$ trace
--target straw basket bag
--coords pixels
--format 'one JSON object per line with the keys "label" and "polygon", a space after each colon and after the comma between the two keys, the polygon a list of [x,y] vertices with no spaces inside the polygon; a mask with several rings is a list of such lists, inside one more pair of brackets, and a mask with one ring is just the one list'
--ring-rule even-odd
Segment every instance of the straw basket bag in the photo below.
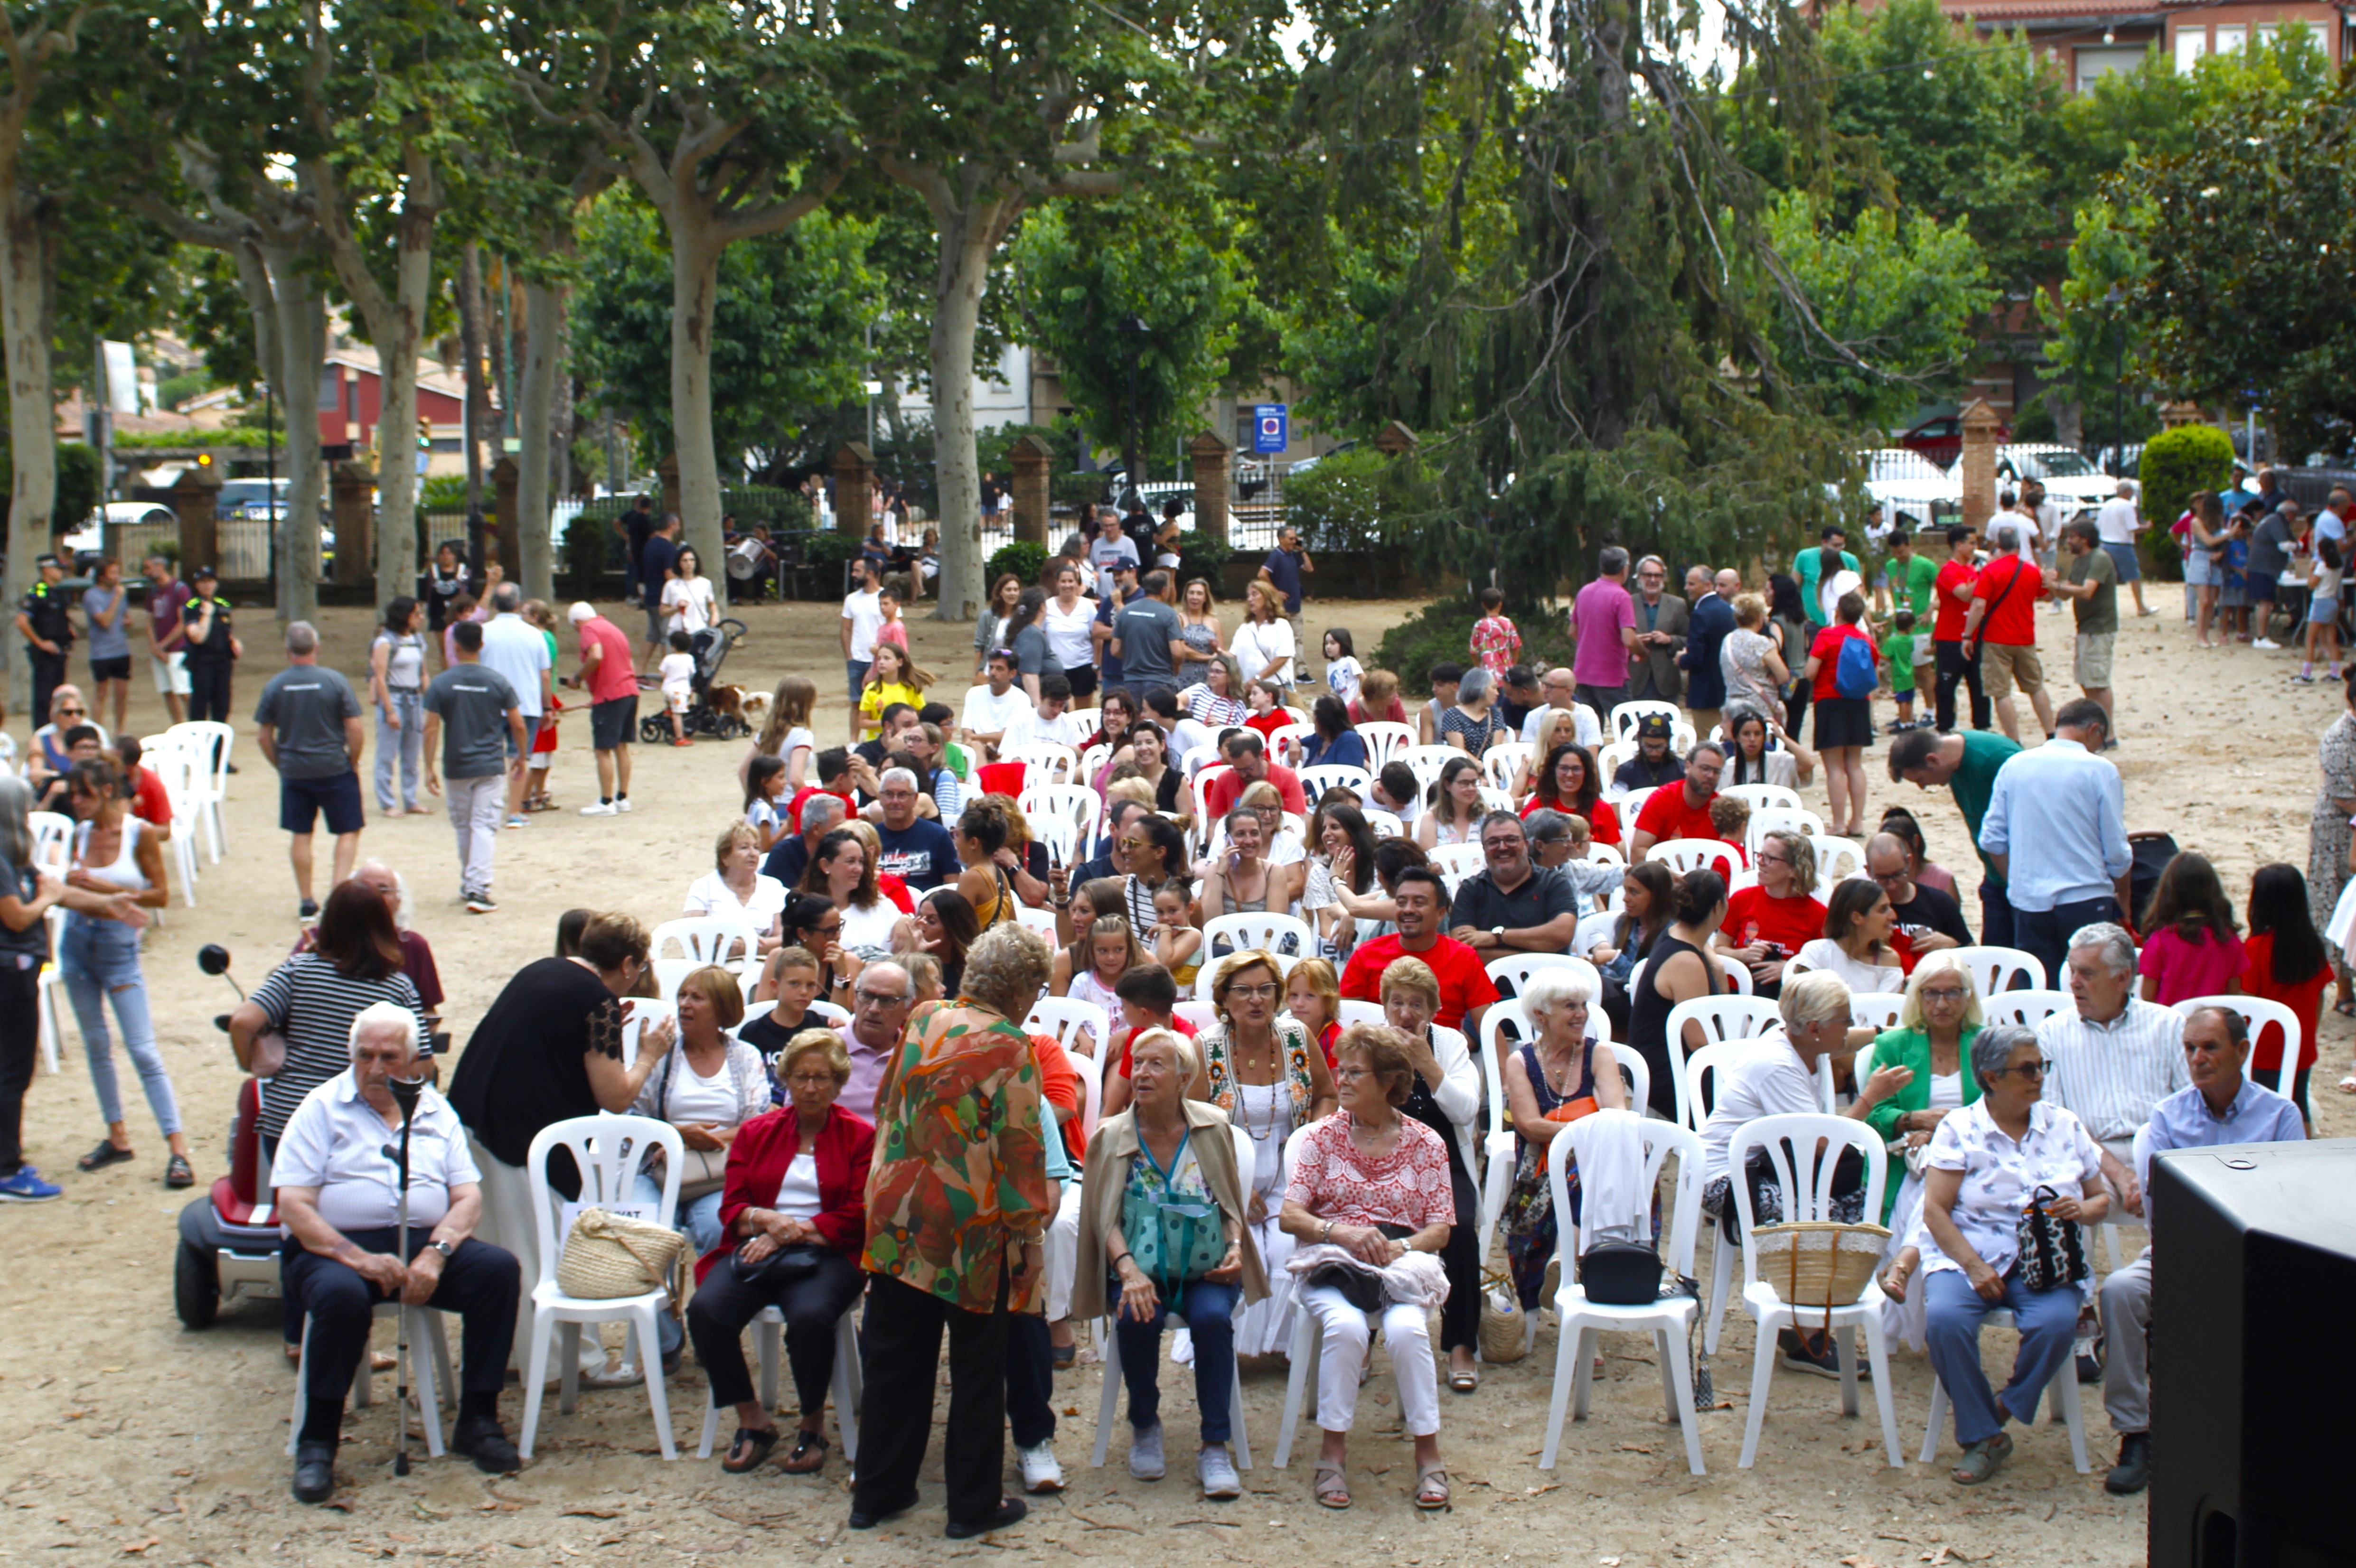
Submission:
{"label": "straw basket bag", "polygon": [[1521,1360],[1528,1351],[1529,1324],[1521,1308],[1508,1275],[1493,1270],[1483,1277],[1477,1342],[1483,1360],[1496,1365]]}
{"label": "straw basket bag", "polygon": [[608,1299],[640,1295],[666,1285],[687,1240],[670,1228],[592,1208],[581,1212],[563,1245],[557,1270],[557,1284],[567,1296],[580,1299]]}
{"label": "straw basket bag", "polygon": [[1786,1305],[1826,1311],[1856,1304],[1873,1274],[1891,1232],[1877,1224],[1803,1221],[1760,1225],[1751,1234],[1758,1277],[1775,1285]]}

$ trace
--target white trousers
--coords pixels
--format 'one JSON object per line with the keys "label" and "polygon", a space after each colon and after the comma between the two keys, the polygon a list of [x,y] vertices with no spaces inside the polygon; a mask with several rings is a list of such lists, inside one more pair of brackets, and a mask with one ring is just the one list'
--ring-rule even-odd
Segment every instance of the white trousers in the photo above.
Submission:
{"label": "white trousers", "polygon": [[1047,1274],[1045,1318],[1052,1324],[1068,1317],[1078,1258],[1078,1238],[1082,1200],[1081,1184],[1076,1179],[1066,1182],[1055,1218],[1050,1222],[1044,1238],[1044,1255]]}
{"label": "white trousers", "polygon": [[455,828],[463,892],[488,892],[492,886],[494,851],[504,820],[507,780],[503,773],[480,777],[444,779],[444,786],[450,821]]}
{"label": "white trousers", "polygon": [[1369,1351],[1372,1316],[1379,1316],[1398,1388],[1399,1406],[1408,1434],[1419,1437],[1437,1435],[1440,1425],[1437,1371],[1427,1309],[1396,1303],[1371,1316],[1350,1304],[1338,1289],[1320,1285],[1301,1290],[1297,1301],[1316,1321],[1323,1339],[1318,1371],[1317,1424],[1323,1431],[1346,1433],[1352,1429],[1359,1390],[1359,1372]]}
{"label": "white trousers", "polygon": [[[488,1244],[503,1247],[517,1258],[522,1278],[509,1364],[519,1371],[529,1372],[533,1287],[541,1276],[539,1233],[532,1209],[529,1179],[524,1168],[504,1163],[470,1133],[468,1145],[480,1175],[483,1211],[474,1235]],[[580,1358],[584,1371],[603,1371],[606,1359],[594,1325],[582,1334]],[[551,1355],[552,1377],[560,1361],[553,1339]],[[552,1200],[561,1205],[561,1195],[552,1194]],[[558,1332],[552,1323],[551,1336]]]}

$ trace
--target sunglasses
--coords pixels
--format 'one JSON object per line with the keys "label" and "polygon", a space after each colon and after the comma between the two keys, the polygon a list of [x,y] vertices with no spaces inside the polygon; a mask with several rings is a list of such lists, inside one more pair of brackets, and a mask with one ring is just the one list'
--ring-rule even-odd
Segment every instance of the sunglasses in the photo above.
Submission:
{"label": "sunglasses", "polygon": [[2015,1065],[1997,1070],[1994,1075],[2001,1075],[2005,1073],[2015,1073],[2027,1078],[2041,1079],[2048,1075],[2053,1065],[2050,1061],[2040,1061]]}

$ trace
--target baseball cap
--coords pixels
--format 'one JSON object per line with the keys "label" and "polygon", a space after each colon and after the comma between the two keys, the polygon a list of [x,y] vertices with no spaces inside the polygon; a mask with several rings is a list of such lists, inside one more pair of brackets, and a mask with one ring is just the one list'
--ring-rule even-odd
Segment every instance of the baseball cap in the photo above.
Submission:
{"label": "baseball cap", "polygon": [[1657,738],[1665,740],[1672,738],[1673,729],[1669,720],[1665,715],[1655,713],[1643,716],[1639,721],[1637,732],[1640,738]]}
{"label": "baseball cap", "polygon": [[218,574],[213,567],[208,564],[198,567],[191,576],[190,581],[195,581],[210,579],[218,581]]}
{"label": "baseball cap", "polygon": [[593,605],[585,602],[574,602],[568,610],[568,619],[571,624],[577,625],[595,616],[596,613]]}

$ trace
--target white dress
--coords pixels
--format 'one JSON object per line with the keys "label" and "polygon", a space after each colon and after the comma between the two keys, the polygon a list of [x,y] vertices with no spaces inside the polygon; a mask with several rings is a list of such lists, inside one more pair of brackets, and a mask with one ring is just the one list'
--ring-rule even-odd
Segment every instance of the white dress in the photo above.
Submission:
{"label": "white dress", "polygon": [[1235,1352],[1245,1355],[1285,1354],[1290,1344],[1293,1312],[1293,1276],[1284,1265],[1296,1243],[1294,1238],[1283,1232],[1279,1222],[1284,1196],[1283,1146],[1294,1128],[1290,1086],[1282,1082],[1268,1085],[1237,1084],[1237,1123],[1249,1135],[1256,1148],[1253,1189],[1265,1202],[1268,1217],[1251,1230],[1270,1285],[1269,1296],[1247,1307],[1237,1328]]}
{"label": "white dress", "polygon": [[[1909,1282],[1906,1301],[1899,1302],[1885,1298],[1881,1311],[1884,1332],[1892,1343],[1901,1339],[1912,1349],[1922,1352],[1926,1345],[1927,1307],[1919,1267]],[[1922,1179],[1910,1170],[1905,1175],[1890,1215],[1890,1235],[1879,1265],[1884,1273],[1907,1245],[1922,1245],[1916,1232],[1920,1228],[1922,1194]],[[1962,1073],[1931,1075],[1928,1106],[1930,1110],[1958,1111],[1964,1104]]]}

